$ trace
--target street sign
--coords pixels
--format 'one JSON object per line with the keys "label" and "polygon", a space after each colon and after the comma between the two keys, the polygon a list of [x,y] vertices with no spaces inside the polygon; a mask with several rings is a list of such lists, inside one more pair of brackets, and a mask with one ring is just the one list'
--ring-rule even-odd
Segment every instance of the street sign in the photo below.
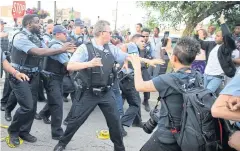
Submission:
{"label": "street sign", "polygon": [[26,8],[26,4],[25,1],[13,1],[12,14],[14,19],[15,18],[23,17],[25,13]]}

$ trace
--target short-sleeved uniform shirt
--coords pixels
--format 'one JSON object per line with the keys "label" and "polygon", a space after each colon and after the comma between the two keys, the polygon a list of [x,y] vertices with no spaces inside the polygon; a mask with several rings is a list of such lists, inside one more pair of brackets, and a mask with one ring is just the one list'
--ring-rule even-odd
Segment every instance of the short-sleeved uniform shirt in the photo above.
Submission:
{"label": "short-sleeved uniform shirt", "polygon": [[221,94],[223,94],[235,96],[240,96],[240,71],[238,71],[234,77],[225,87],[221,92]]}
{"label": "short-sleeved uniform shirt", "polygon": [[[23,34],[24,33],[20,33],[18,34],[17,34],[13,40],[13,46],[17,48],[17,49],[26,53],[28,53],[29,50],[33,48],[38,48],[38,46],[37,46],[28,39],[28,36]],[[25,28],[23,28],[23,32],[24,30],[28,35],[32,35],[32,33]],[[34,36],[36,36],[35,34]]]}
{"label": "short-sleeved uniform shirt", "polygon": [[[88,53],[87,48],[85,44],[83,44],[79,46],[70,59],[70,62],[87,62],[88,60]],[[122,51],[121,50],[121,49],[117,47],[110,43],[109,44],[108,43],[109,47],[109,48],[111,52],[114,57],[115,61],[121,64],[122,63],[123,63],[126,58],[128,55],[128,54]],[[104,50],[104,47],[96,44],[96,42],[94,38],[93,37],[92,42],[93,46],[100,50]]]}
{"label": "short-sleeved uniform shirt", "polygon": [[[49,57],[60,62],[61,64],[65,64],[65,63],[69,62],[69,58],[68,53],[63,53],[59,54],[50,56]],[[54,44],[50,47],[53,49],[58,49],[63,47],[63,42],[60,41],[56,39],[52,39],[50,42],[50,43],[57,42],[59,43],[56,44]]]}

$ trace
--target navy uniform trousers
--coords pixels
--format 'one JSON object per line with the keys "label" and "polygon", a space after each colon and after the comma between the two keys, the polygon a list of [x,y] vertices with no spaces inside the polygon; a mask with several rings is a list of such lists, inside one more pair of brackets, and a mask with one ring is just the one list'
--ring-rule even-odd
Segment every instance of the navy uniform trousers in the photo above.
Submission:
{"label": "navy uniform trousers", "polygon": [[3,95],[2,94],[1,104],[6,105],[8,101],[11,91],[12,93],[12,88],[10,86],[9,80],[7,76],[8,73],[5,74],[6,76],[4,84]]}
{"label": "navy uniform trousers", "polygon": [[15,78],[10,75],[10,84],[12,88],[12,90],[15,95],[17,102],[20,106],[16,111],[14,117],[13,115],[13,120],[11,124],[8,129],[9,134],[17,136],[27,134],[30,132],[34,118],[36,112],[37,104],[38,92],[39,76],[39,72],[35,72],[30,74],[27,73],[30,79],[30,81],[25,81],[21,82],[19,81]]}
{"label": "navy uniform trousers", "polygon": [[39,114],[49,117],[51,116],[51,123],[52,137],[59,137],[63,135],[63,130],[61,127],[63,115],[63,99],[62,95],[63,91],[63,75],[50,75],[49,78],[45,78],[43,81],[45,86],[46,86],[47,99],[47,103],[43,109],[41,110]]}
{"label": "navy uniform trousers", "polygon": [[107,125],[109,129],[111,142],[112,141],[114,144],[114,150],[117,151],[125,151],[125,149],[123,141],[123,137],[121,131],[120,117],[119,114],[116,103],[114,94],[112,90],[110,90],[104,94],[100,96],[96,96],[89,90],[87,90],[83,92],[82,97],[78,100],[74,101],[71,109],[72,115],[71,115],[69,120],[67,121],[69,122],[67,126],[66,130],[62,138],[60,139],[59,144],[65,146],[69,143],[73,136],[80,127],[86,120],[96,106],[99,106],[104,115],[107,122]]}
{"label": "navy uniform trousers", "polygon": [[142,121],[141,118],[141,101],[140,97],[139,92],[137,92],[134,85],[134,81],[133,79],[125,78],[120,83],[120,85],[122,92],[123,95],[127,101],[129,105],[129,107],[126,111],[124,115],[123,115],[121,119],[122,125],[130,127],[133,124],[138,124]]}

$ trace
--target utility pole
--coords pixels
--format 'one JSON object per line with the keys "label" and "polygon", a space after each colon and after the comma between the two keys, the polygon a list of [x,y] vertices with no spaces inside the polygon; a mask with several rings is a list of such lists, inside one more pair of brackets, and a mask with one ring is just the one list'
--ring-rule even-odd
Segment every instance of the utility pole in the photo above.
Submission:
{"label": "utility pole", "polygon": [[115,23],[115,32],[117,27],[117,23],[118,11],[118,2],[117,0],[116,6],[116,10]]}
{"label": "utility pole", "polygon": [[42,9],[41,8],[41,1],[38,1],[38,10]]}
{"label": "utility pole", "polygon": [[56,16],[57,10],[56,1],[54,1],[54,23],[56,24],[57,23]]}

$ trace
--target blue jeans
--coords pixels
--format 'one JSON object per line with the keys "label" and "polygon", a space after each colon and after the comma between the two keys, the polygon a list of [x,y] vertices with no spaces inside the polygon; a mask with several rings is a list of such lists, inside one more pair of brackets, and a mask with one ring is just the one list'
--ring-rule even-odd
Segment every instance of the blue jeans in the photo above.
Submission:
{"label": "blue jeans", "polygon": [[116,98],[116,100],[115,98],[117,106],[120,116],[121,118],[124,114],[123,107],[123,101],[122,97],[120,93],[119,82],[120,81],[116,80],[113,86],[113,91]]}
{"label": "blue jeans", "polygon": [[213,76],[204,74],[204,87],[210,90],[215,93],[217,89],[221,86],[222,82],[223,79],[218,78]]}

